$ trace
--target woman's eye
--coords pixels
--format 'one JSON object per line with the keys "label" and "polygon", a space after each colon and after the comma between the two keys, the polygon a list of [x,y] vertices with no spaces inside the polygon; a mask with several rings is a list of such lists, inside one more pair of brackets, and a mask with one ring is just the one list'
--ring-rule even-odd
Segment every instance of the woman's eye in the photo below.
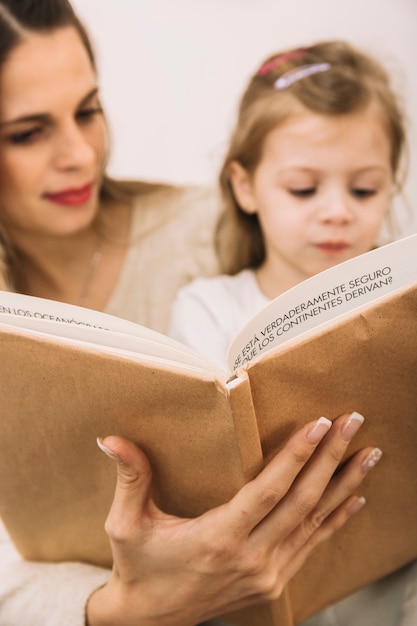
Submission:
{"label": "woman's eye", "polygon": [[316,187],[308,187],[304,188],[294,188],[289,190],[289,193],[294,196],[302,198],[310,197],[314,195],[316,191]]}
{"label": "woman's eye", "polygon": [[42,132],[42,127],[37,127],[14,133],[8,137],[8,141],[13,144],[17,145],[28,144],[32,143],[38,139]]}
{"label": "woman's eye", "polygon": [[359,199],[364,199],[372,196],[376,194],[376,190],[371,188],[353,188],[351,191],[352,195]]}
{"label": "woman's eye", "polygon": [[102,111],[101,107],[92,107],[84,109],[83,109],[77,112],[76,116],[77,120],[81,123],[87,123],[93,120],[97,115],[101,115]]}

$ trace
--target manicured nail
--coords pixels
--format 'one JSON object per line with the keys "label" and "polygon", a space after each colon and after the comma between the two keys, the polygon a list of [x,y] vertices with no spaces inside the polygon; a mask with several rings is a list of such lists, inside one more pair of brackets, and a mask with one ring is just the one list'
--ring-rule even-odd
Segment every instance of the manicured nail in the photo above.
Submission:
{"label": "manicured nail", "polygon": [[366,501],[367,500],[363,497],[358,497],[350,506],[348,509],[348,514],[349,516],[354,514],[360,510],[365,505]]}
{"label": "manicured nail", "polygon": [[382,456],[382,451],[378,448],[374,448],[363,461],[361,467],[363,473],[366,473],[376,465],[381,458]]}
{"label": "manicured nail", "polygon": [[330,420],[324,417],[320,417],[311,428],[308,432],[306,437],[308,442],[313,445],[318,444],[329,430],[332,424]]}
{"label": "manicured nail", "polygon": [[347,421],[343,427],[341,432],[341,436],[343,440],[349,442],[357,432],[364,421],[364,417],[360,414],[354,411],[350,416]]}
{"label": "manicured nail", "polygon": [[97,437],[96,441],[98,446],[107,456],[113,460],[117,461],[119,463],[123,463],[123,460],[116,454],[105,445],[100,437]]}

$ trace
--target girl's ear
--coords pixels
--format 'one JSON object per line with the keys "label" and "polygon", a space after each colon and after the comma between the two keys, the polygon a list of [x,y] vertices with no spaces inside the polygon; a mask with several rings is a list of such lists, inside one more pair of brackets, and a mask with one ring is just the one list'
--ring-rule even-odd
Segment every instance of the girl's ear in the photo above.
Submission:
{"label": "girl's ear", "polygon": [[254,199],[253,193],[251,176],[243,166],[238,161],[233,161],[229,164],[228,171],[228,175],[233,191],[236,200],[243,211],[249,214],[253,214],[257,211]]}

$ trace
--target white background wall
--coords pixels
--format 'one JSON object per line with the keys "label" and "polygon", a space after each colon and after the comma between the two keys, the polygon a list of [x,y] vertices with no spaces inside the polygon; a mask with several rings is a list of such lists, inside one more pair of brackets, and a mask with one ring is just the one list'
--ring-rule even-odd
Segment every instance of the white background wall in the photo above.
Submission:
{"label": "white background wall", "polygon": [[110,172],[117,176],[187,183],[210,183],[214,181],[234,117],[237,102],[249,76],[266,56],[289,46],[305,45],[324,38],[345,38],[378,56],[390,68],[397,90],[403,95],[410,122],[410,171],[406,192],[414,211],[411,223],[406,223],[404,209],[400,206],[405,235],[417,228],[417,0],[73,0],[73,4],[89,29],[97,54],[103,101],[109,118],[113,139]]}

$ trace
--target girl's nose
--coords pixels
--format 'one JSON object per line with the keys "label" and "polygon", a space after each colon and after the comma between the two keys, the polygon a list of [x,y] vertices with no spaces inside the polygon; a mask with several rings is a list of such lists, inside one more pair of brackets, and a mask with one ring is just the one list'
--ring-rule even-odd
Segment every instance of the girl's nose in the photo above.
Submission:
{"label": "girl's nose", "polygon": [[353,213],[351,205],[351,199],[349,195],[346,191],[337,190],[323,196],[320,211],[319,213],[321,221],[326,222],[332,222],[340,224],[347,223],[351,221],[353,217]]}

